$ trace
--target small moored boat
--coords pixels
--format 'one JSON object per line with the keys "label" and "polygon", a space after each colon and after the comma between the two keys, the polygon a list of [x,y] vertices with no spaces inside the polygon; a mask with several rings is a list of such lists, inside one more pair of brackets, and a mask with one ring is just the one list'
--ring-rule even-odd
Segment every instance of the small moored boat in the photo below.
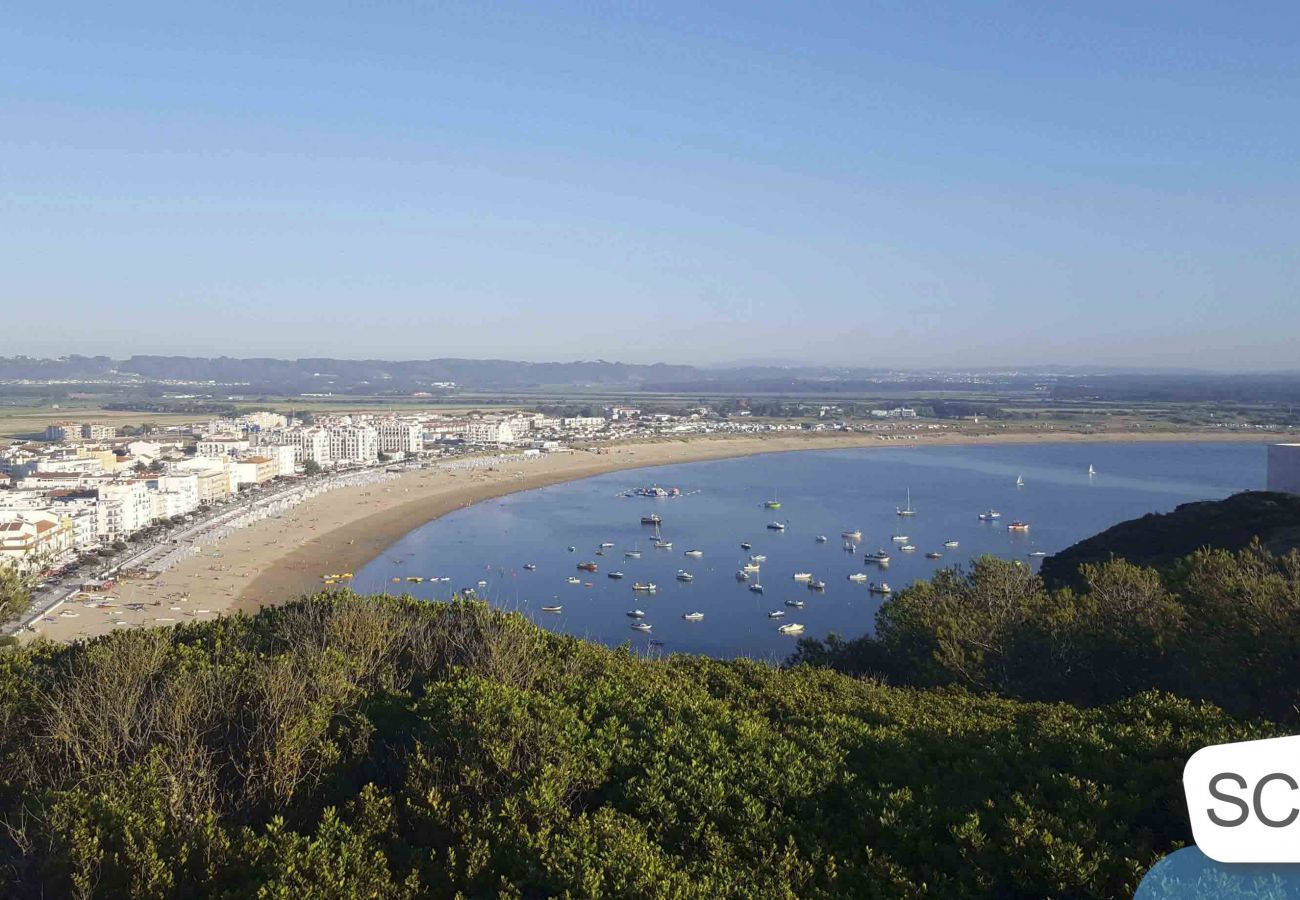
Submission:
{"label": "small moored boat", "polygon": [[547,612],[556,613],[561,612],[563,608],[562,605],[548,605],[541,607],[542,611]]}
{"label": "small moored boat", "polygon": [[696,611],[694,612],[690,612],[683,614],[682,618],[687,621],[702,621],[704,618],[704,613]]}
{"label": "small moored boat", "polygon": [[804,625],[797,623],[788,623],[780,626],[777,629],[779,633],[787,635],[793,635],[802,633],[806,629]]}

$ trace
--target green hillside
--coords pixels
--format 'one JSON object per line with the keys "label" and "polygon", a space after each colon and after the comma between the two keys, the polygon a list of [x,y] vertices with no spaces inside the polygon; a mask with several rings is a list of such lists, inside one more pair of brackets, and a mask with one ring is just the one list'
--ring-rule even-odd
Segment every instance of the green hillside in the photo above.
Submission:
{"label": "green hillside", "polygon": [[1115,525],[1044,560],[1041,567],[1042,576],[1049,586],[1080,586],[1079,567],[1118,558],[1143,566],[1165,567],[1203,548],[1240,551],[1256,540],[1278,556],[1300,546],[1300,496],[1277,492],[1247,491],[1216,501],[1205,501],[1182,504],[1170,513],[1147,515]]}
{"label": "green hillside", "polygon": [[976,696],[960,690],[890,687],[830,671],[683,657],[653,660],[547,633],[519,618],[472,604],[439,605],[344,594],[312,598],[253,617],[115,634],[79,647],[41,645],[0,655],[0,894],[16,897],[547,897],[1111,897],[1128,895],[1153,860],[1187,840],[1179,773],[1188,754],[1205,744],[1275,733],[1271,726],[1238,723],[1215,708],[1153,693],[1090,709]]}

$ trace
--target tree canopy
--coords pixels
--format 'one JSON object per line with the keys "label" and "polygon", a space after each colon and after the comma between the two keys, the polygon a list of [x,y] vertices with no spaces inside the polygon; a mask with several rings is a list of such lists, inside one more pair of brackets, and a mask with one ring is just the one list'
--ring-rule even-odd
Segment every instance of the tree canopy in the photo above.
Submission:
{"label": "tree canopy", "polygon": [[[1130,895],[1145,868],[1190,838],[1181,811],[1181,767],[1201,745],[1273,734],[1274,726],[1238,721],[1214,707],[1152,692],[1091,708],[977,695],[960,687],[900,688],[823,669],[679,656],[654,660],[546,632],[520,617],[470,603],[436,604],[342,593],[317,596],[253,616],[112,634],[79,646],[38,644],[0,657],[0,890],[14,896],[148,897],[659,896],[702,897],[1110,897]],[[1010,605],[1028,601],[1033,585],[1003,572]],[[998,669],[963,650],[950,661],[975,673]]]}

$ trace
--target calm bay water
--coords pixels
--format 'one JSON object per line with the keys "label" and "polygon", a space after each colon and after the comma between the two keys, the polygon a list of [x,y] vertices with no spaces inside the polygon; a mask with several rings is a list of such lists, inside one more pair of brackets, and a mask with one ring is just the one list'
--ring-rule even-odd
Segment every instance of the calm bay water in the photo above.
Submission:
{"label": "calm bay water", "polygon": [[[1037,445],[948,448],[927,447],[795,452],[620,472],[502,497],[448,515],[407,534],[355,578],[356,590],[407,593],[427,599],[445,599],[467,585],[495,605],[520,611],[546,628],[616,645],[629,641],[638,649],[660,640],[664,650],[781,660],[794,649],[795,639],[776,632],[782,622],[802,623],[811,637],[834,631],[849,637],[869,633],[882,599],[847,575],[864,571],[871,582],[885,580],[896,591],[938,569],[985,553],[1037,564],[1030,551],[1053,553],[1112,524],[1192,500],[1215,499],[1265,483],[1264,446],[1248,444],[1185,444]],[[761,567],[762,595],[751,592],[734,574],[752,553],[767,555]],[[663,499],[621,496],[626,489],[649,484],[680,488],[684,496]],[[640,517],[653,512],[663,517],[662,533],[673,549],[656,550]],[[885,547],[894,559],[885,572],[864,563],[864,553]],[[791,578],[795,572],[811,572],[827,586],[816,593]],[[641,608],[653,632],[635,632],[626,612]],[[863,531],[857,553],[845,552],[841,531]],[[450,577],[450,582],[392,584],[392,577]],[[1032,524],[1028,534],[1009,533],[1005,525],[1018,518]],[[896,516],[909,488],[916,517]],[[976,516],[992,506],[1004,515],[995,523],[980,522]],[[636,581],[657,583],[653,596],[632,592]],[[899,552],[893,536],[906,535],[917,551]],[[581,561],[597,562],[596,574],[576,570]],[[706,614],[700,623],[681,619],[690,610]],[[674,578],[682,568],[696,576],[689,584]],[[779,511],[762,507],[771,496],[782,502]],[[787,524],[784,533],[765,528],[773,520]],[[802,610],[784,605],[787,598],[805,600]],[[942,547],[947,538],[961,542],[957,550]],[[782,620],[768,619],[769,610],[784,610]],[[560,613],[542,612],[545,605],[563,605]],[[938,561],[924,558],[929,550],[944,554]],[[620,581],[606,577],[611,570],[626,574]],[[699,559],[683,555],[694,548],[704,552]],[[624,557],[627,550],[640,550],[640,559]],[[602,541],[616,544],[597,556]]]}

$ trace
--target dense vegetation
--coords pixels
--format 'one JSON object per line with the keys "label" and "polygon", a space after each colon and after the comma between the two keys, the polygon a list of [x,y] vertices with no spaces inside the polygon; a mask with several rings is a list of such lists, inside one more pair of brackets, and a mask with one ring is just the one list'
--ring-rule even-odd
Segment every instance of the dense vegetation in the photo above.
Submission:
{"label": "dense vegetation", "polygon": [[654,661],[539,630],[520,617],[465,603],[446,605],[343,594],[315,597],[249,618],[117,633],[81,646],[39,645],[0,656],[0,892],[15,896],[189,897],[616,896],[749,897],[1110,897],[1127,895],[1153,860],[1188,838],[1181,807],[1180,767],[1199,745],[1274,733],[1268,725],[1238,723],[1216,708],[1152,693],[1089,709],[978,696],[962,690],[892,687],[826,670],[680,657]]}
{"label": "dense vegetation", "polygon": [[1044,560],[1040,571],[1048,587],[1082,586],[1081,569],[1085,564],[1099,564],[1114,558],[1123,558],[1137,565],[1167,568],[1204,547],[1236,551],[1244,549],[1257,540],[1269,551],[1281,554],[1300,546],[1300,496],[1277,492],[1247,491],[1216,501],[1205,501],[1182,504],[1169,513],[1153,513],[1117,524]]}
{"label": "dense vegetation", "polygon": [[969,570],[951,569],[910,587],[883,604],[876,619],[876,636],[853,640],[803,641],[797,660],[855,673],[880,674],[892,682],[926,686],[958,685],[1024,699],[1066,701],[1077,704],[1103,703],[1154,688],[1189,698],[1210,701],[1238,715],[1292,723],[1300,720],[1300,550],[1277,556],[1256,542],[1237,552],[1203,549],[1165,569],[1137,566],[1121,559],[1081,567],[1082,588],[1049,589],[1026,565],[987,557],[976,561]]}

